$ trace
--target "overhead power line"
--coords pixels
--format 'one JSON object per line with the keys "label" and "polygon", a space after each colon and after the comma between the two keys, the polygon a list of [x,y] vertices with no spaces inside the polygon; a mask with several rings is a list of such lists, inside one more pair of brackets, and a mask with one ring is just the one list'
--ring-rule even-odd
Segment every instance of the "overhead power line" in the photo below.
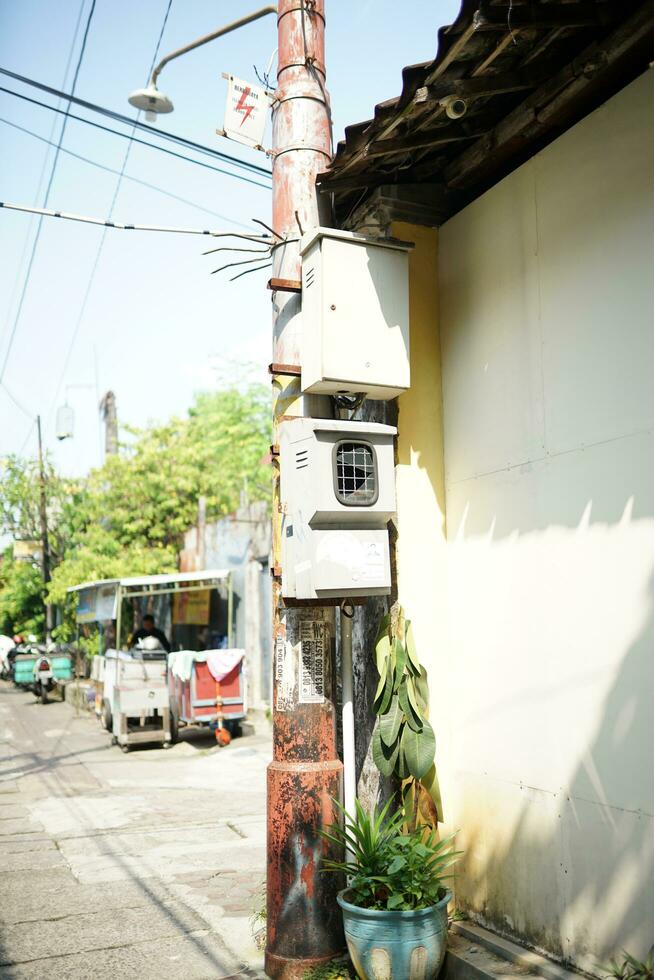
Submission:
{"label": "overhead power line", "polygon": [[[49,413],[49,418],[55,409],[57,398],[67,372],[69,363],[85,314],[87,305],[93,286],[103,250],[108,229],[105,225],[100,239],[93,264],[89,275],[81,304],[73,331],[71,335],[58,381],[54,393]],[[108,214],[108,220],[112,219],[114,210],[133,144],[133,140],[136,129],[136,120],[132,127],[116,184]],[[151,65],[155,64],[172,5],[172,0],[168,0]],[[141,115],[139,111],[137,118]]]}
{"label": "overhead power line", "polygon": [[69,118],[86,124],[92,127],[132,141],[150,148],[209,170],[227,175],[270,191],[270,184],[264,184],[247,176],[220,168],[177,152],[166,147],[156,145],[111,128],[57,108],[0,86],[0,92],[4,92],[25,101],[57,113],[64,114]]}
{"label": "overhead power line", "polygon": [[[242,228],[249,227],[241,222],[206,207],[199,203],[176,194],[142,179],[123,173],[122,178],[161,194],[172,199]],[[61,147],[60,152],[71,157],[112,175],[121,176],[121,172],[97,161],[68,149]],[[0,116],[0,122],[14,129],[32,137],[50,146],[57,146],[54,142],[43,136]]]}
{"label": "overhead power line", "polygon": [[267,244],[273,240],[272,236],[256,234],[247,234],[239,232],[152,225],[141,225],[133,223],[124,223],[70,213],[0,201],[0,208],[28,213],[34,213],[46,217],[51,217],[113,228],[118,230],[143,231],[199,235],[215,237],[235,237],[252,241],[259,241]]}
{"label": "overhead power line", "polygon": [[[20,297],[2,364],[0,368],[0,382],[3,377],[10,357],[20,320],[24,303],[30,280],[31,273],[39,242],[42,225],[42,218],[40,218],[32,245],[30,256],[21,291]],[[95,9],[96,0],[92,0],[87,20],[71,88],[71,97],[75,90],[84,56],[91,24]],[[59,150],[63,140],[68,119],[66,114],[61,129],[45,194],[43,200],[43,208],[47,205],[52,187],[59,157]]]}
{"label": "overhead power line", "polygon": [[30,411],[24,407],[4,381],[0,381],[0,385],[17,408],[25,415],[33,421],[34,421],[34,417]]}
{"label": "overhead power line", "polygon": [[[30,78],[0,67],[0,73],[15,80],[38,89],[54,96],[68,100],[73,104],[97,113],[128,126],[134,126],[144,132],[205,154],[265,176],[271,176],[271,171],[266,168],[173,133],[160,130],[141,121],[74,96]],[[6,89],[1,90],[17,94]]]}
{"label": "overhead power line", "polygon": [[[17,274],[15,278],[0,340],[0,348],[4,347],[4,339],[8,330],[15,298],[18,292],[20,272],[24,267],[25,261],[28,253],[33,222],[29,223],[20,260],[17,267]],[[64,72],[62,84],[63,89],[67,84],[68,76],[73,58],[79,29],[82,21],[82,16],[86,0],[81,0]],[[36,199],[40,197],[46,174],[47,167],[50,157],[50,152],[48,148],[44,156],[36,192]],[[49,140],[50,146],[57,146],[53,141],[55,130],[59,121],[56,115],[53,115],[50,129]]]}

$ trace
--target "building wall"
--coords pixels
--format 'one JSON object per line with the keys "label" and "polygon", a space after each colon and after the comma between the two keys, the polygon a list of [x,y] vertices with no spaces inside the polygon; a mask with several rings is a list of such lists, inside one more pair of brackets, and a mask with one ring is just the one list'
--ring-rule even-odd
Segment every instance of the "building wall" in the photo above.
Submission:
{"label": "building wall", "polygon": [[271,616],[272,602],[269,566],[270,544],[270,518],[266,501],[256,501],[242,504],[236,512],[212,523],[201,523],[186,533],[180,557],[181,570],[192,570],[206,568],[222,568],[231,570],[233,590],[233,646],[245,649],[248,675],[248,696],[250,707],[266,708],[270,705],[271,691]]}
{"label": "building wall", "polygon": [[[459,828],[467,857],[456,887],[458,901],[481,920],[594,972],[607,953],[624,948],[641,956],[654,940],[654,265],[654,72],[647,73],[442,227],[439,234],[439,298],[442,366],[447,556],[443,560],[441,483],[436,459],[422,472],[431,424],[438,447],[439,394],[435,353],[431,381],[416,349],[411,356],[420,386],[400,400],[400,517],[399,583],[407,608],[418,600],[419,646],[439,687],[436,724],[446,820]],[[446,653],[429,645],[430,623],[437,617],[438,589],[447,594]]]}

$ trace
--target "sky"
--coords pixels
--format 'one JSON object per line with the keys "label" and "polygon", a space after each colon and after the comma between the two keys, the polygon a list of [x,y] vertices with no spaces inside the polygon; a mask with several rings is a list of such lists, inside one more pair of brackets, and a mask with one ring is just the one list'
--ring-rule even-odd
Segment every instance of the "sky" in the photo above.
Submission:
{"label": "sky", "polygon": [[[119,421],[136,427],[186,413],[196,392],[217,387],[235,364],[250,363],[256,380],[266,381],[272,341],[268,269],[230,283],[225,274],[210,275],[219,263],[216,256],[204,256],[207,238],[107,230],[95,227],[44,218],[4,379],[21,410],[0,386],[0,453],[36,453],[35,415],[42,415],[44,444],[62,474],[81,475],[102,462],[102,436],[97,397],[110,388],[116,393]],[[400,94],[402,67],[432,59],[436,52],[438,27],[455,19],[460,0],[327,0],[326,62],[336,141],[347,125],[370,118],[376,103]],[[113,211],[116,222],[238,230],[255,218],[270,221],[271,191],[132,143]],[[178,59],[164,69],[158,85],[174,102],[175,112],[159,118],[156,126],[261,166],[269,166],[264,154],[219,137],[226,92],[223,71],[256,83],[253,65],[265,70],[276,47],[275,19],[267,17]],[[96,0],[75,96],[133,117],[127,94],[146,83],[169,0]],[[92,0],[0,0],[0,66],[61,90],[69,92]],[[15,126],[57,142],[62,116],[0,91],[0,200],[40,207],[55,150]],[[39,218],[2,209],[0,213],[0,365],[5,360]],[[106,219],[119,178],[62,151],[58,159],[48,207]],[[254,0],[173,0],[158,57],[257,8]],[[122,167],[128,140],[69,119],[62,148],[119,172]],[[74,438],[59,442],[55,433],[56,409],[66,402],[75,410]],[[0,86],[52,105],[66,106],[55,98],[0,74]],[[95,122],[107,122],[90,111],[70,110]],[[220,167],[218,162],[189,151],[188,155]],[[109,121],[109,126],[128,135],[129,127]],[[135,181],[143,181],[167,192],[163,194]]]}

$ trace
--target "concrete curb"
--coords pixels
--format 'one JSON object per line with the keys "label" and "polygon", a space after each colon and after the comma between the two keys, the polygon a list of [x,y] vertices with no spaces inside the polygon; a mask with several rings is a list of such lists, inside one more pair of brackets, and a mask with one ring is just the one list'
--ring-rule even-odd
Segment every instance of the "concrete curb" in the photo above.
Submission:
{"label": "concrete curb", "polygon": [[[522,975],[529,974],[543,977],[547,980],[579,980],[580,974],[555,963],[544,956],[520,946],[483,927],[464,921],[456,921],[451,924],[450,935],[475,944],[486,953],[516,967]],[[483,977],[501,975],[493,970],[484,969],[481,963],[477,958],[472,965],[466,955],[465,960],[465,970],[446,973],[446,980],[471,980]],[[459,958],[464,952],[464,948],[454,940],[452,953]],[[516,971],[508,969],[503,973],[515,975]],[[482,967],[475,972],[474,966]]]}

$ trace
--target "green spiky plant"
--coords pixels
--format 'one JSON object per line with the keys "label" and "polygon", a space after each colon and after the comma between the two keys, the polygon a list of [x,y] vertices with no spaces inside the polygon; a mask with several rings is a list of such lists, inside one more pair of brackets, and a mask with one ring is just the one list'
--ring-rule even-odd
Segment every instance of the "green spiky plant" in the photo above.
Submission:
{"label": "green spiky plant", "polygon": [[390,612],[381,619],[375,646],[375,657],[379,680],[374,701],[374,708],[378,718],[372,741],[373,761],[384,776],[396,775],[401,781],[405,816],[409,830],[413,830],[420,823],[435,827],[442,814],[439,789],[435,766],[435,734],[427,717],[429,697],[427,672],[418,659],[411,622],[406,620],[402,607],[396,604]]}
{"label": "green spiky plant", "polygon": [[354,814],[350,814],[334,799],[335,814],[341,816],[327,830],[319,832],[324,839],[349,853],[345,861],[323,859],[323,870],[345,874],[349,878],[348,898],[355,905],[369,909],[395,911],[418,910],[436,905],[446,895],[445,881],[453,875],[446,873],[457,860],[460,853],[454,850],[454,835],[438,840],[435,831],[425,832],[425,828],[418,828],[409,833],[404,832],[404,814],[401,810],[389,815],[392,799],[379,811],[376,807],[369,816],[357,799]]}
{"label": "green spiky plant", "polygon": [[619,962],[614,958],[605,966],[601,967],[602,972],[616,980],[654,980],[654,945],[652,945],[645,960],[641,961],[623,950],[623,956]]}

